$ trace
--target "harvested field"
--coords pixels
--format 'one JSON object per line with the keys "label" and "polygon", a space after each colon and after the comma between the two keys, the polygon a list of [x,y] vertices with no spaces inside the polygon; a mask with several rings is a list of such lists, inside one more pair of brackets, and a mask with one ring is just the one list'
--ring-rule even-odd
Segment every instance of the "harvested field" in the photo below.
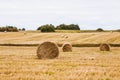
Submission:
{"label": "harvested field", "polygon": [[[107,43],[120,44],[120,33],[118,32],[112,32],[114,33],[108,32],[99,32],[83,33],[41,33],[35,32],[37,33],[33,32],[25,32],[28,34],[24,35],[24,32],[13,32],[1,33],[0,31],[0,44],[8,44],[6,43],[11,44],[9,43],[14,44],[38,44],[45,41],[52,41],[57,43],[62,44],[66,42],[69,42],[73,44],[81,44],[79,43],[86,44],[92,44]],[[63,38],[61,38],[61,35],[65,35],[69,37],[67,39]]]}
{"label": "harvested field", "polygon": [[[5,44],[8,46],[0,46],[0,80],[50,80],[119,80],[120,78],[120,49],[119,45],[115,45],[120,43],[120,33],[116,32],[111,33],[109,32],[104,32],[80,33],[46,33],[30,32],[26,32],[26,35],[24,35],[24,32],[8,32],[4,33],[0,33],[0,44]],[[52,41],[58,44],[62,44],[66,42],[69,42],[73,44],[73,46],[78,46],[72,48],[72,52],[63,52],[61,47],[59,47],[60,53],[59,52],[59,57],[55,59],[50,59],[42,60],[38,59],[36,52],[37,50],[37,45],[45,41]],[[98,47],[100,43],[111,43],[112,45],[111,50],[107,52],[105,51],[100,51]],[[61,35],[69,36],[68,37],[67,39],[61,37]],[[87,46],[89,47],[84,47]],[[115,46],[117,47],[112,47]]]}
{"label": "harvested field", "polygon": [[58,58],[56,59],[39,60],[36,55],[36,51],[37,47],[6,47],[2,46],[1,48],[0,46],[0,80],[49,80],[47,79],[52,80],[119,80],[120,78],[120,48],[114,47],[112,47],[110,52],[103,52],[99,51],[99,47],[95,47],[91,48],[87,47],[81,48],[83,47],[73,47],[73,52],[69,52],[65,53],[60,50],[60,54]]}

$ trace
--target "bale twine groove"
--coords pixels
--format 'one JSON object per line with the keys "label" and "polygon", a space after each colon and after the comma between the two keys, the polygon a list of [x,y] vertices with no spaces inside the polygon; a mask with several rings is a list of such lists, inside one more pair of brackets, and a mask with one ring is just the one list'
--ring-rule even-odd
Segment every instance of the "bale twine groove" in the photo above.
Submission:
{"label": "bale twine groove", "polygon": [[59,56],[59,51],[58,47],[55,43],[51,42],[42,42],[44,43],[40,44],[37,50],[37,55],[39,59],[53,59]]}
{"label": "bale twine groove", "polygon": [[64,52],[72,52],[72,45],[71,44],[67,42],[68,43],[64,43],[62,46],[63,53]]}
{"label": "bale twine groove", "polygon": [[108,44],[104,44],[106,43],[100,45],[100,51],[110,51],[110,45]]}

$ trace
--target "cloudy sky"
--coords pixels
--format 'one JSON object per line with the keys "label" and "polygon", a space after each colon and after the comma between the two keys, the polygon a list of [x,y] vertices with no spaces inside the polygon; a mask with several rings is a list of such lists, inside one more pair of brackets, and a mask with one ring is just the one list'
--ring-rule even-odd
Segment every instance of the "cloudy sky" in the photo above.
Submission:
{"label": "cloudy sky", "polygon": [[107,29],[120,29],[120,0],[0,0],[0,26],[4,26],[9,25],[16,26],[20,28],[22,28],[24,27],[29,30],[36,29],[39,25],[48,24],[58,25],[63,23],[67,24],[71,24],[71,23],[79,25],[81,29],[96,29],[100,27],[100,28]]}

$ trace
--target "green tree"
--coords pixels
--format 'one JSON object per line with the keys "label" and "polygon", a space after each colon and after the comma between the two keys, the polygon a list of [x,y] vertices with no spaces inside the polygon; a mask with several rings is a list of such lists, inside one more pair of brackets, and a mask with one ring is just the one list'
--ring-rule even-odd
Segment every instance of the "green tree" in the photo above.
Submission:
{"label": "green tree", "polygon": [[98,28],[96,31],[103,32],[101,31],[105,31],[101,28]]}
{"label": "green tree", "polygon": [[80,30],[79,26],[75,24],[65,25],[67,24],[61,24],[55,28],[58,30]]}
{"label": "green tree", "polygon": [[17,32],[18,31],[17,27],[11,26],[8,26],[4,27],[0,27],[0,32],[6,32],[4,31],[11,32]]}
{"label": "green tree", "polygon": [[22,27],[22,31],[25,31],[27,29],[23,28]]}
{"label": "green tree", "polygon": [[119,30],[115,30],[118,32],[120,32],[120,29],[117,29]]}
{"label": "green tree", "polygon": [[40,26],[37,30],[41,30],[41,32],[55,32],[55,29],[54,25],[50,24],[48,24]]}

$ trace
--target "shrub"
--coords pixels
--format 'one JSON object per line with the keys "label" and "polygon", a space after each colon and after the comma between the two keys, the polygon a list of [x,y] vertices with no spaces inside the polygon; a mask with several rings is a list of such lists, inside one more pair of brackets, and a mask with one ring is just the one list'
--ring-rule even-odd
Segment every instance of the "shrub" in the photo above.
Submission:
{"label": "shrub", "polygon": [[46,24],[48,25],[43,25],[38,28],[38,30],[41,30],[41,32],[55,32],[55,28],[51,23],[50,25]]}
{"label": "shrub", "polygon": [[119,30],[115,30],[118,32],[120,32],[120,29],[117,29]]}
{"label": "shrub", "polygon": [[7,27],[0,27],[0,32],[6,32],[4,31],[11,32],[17,32],[18,31],[17,27],[9,26],[5,26]]}
{"label": "shrub", "polygon": [[101,31],[105,31],[101,28],[98,28],[96,31],[103,32]]}
{"label": "shrub", "polygon": [[22,31],[25,31],[27,29],[23,28],[22,27]]}
{"label": "shrub", "polygon": [[67,25],[65,24],[61,24],[55,28],[58,30],[80,30],[79,26],[74,24]]}

